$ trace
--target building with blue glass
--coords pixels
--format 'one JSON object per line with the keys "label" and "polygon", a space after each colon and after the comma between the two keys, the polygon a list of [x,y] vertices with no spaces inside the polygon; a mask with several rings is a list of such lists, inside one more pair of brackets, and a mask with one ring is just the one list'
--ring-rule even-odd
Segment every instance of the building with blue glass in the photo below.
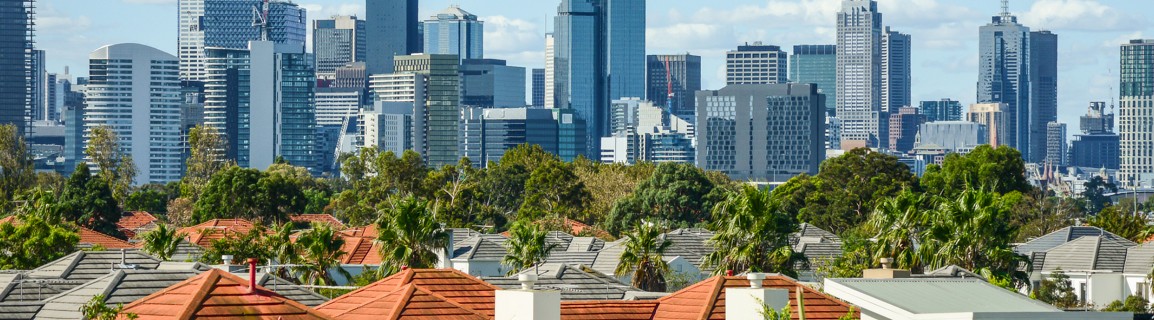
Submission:
{"label": "building with blue glass", "polygon": [[14,125],[19,133],[23,133],[30,128],[29,119],[30,111],[29,107],[32,101],[31,88],[35,79],[31,78],[33,39],[33,6],[31,0],[1,0],[0,5],[0,38],[0,124],[7,125]]}
{"label": "building with blue glass", "polygon": [[837,45],[795,45],[789,60],[789,82],[796,83],[810,83],[818,85],[819,93],[826,94],[826,109],[831,116],[836,116],[837,55]]}
{"label": "building with blue glass", "polygon": [[546,88],[545,90],[546,82],[546,72],[544,68],[534,68],[532,71],[532,89],[531,106],[540,108],[545,106]]}
{"label": "building with blue glass", "polygon": [[935,101],[921,101],[919,105],[920,113],[926,116],[926,122],[952,121],[962,121],[962,104],[958,101],[947,99],[943,99]]}
{"label": "building with blue glass", "polygon": [[646,93],[646,0],[602,0],[603,15],[606,40],[606,63],[609,88],[609,99],[614,100],[627,97],[644,98]]}
{"label": "building with blue glass", "polygon": [[353,16],[334,16],[328,19],[315,20],[313,24],[313,42],[312,51],[315,57],[315,64],[318,78],[333,79],[338,68],[354,62],[364,62],[367,54],[365,21]]}
{"label": "building with blue glass", "polygon": [[365,2],[366,7],[367,56],[366,60],[368,75],[390,73],[394,71],[393,61],[395,56],[412,54],[421,51],[422,47],[421,35],[419,30],[420,24],[418,17],[418,0],[373,0]]}
{"label": "building with blue glass", "polygon": [[491,59],[471,59],[463,61],[460,68],[462,92],[461,105],[473,107],[526,107],[526,82],[526,72],[524,67],[508,66],[505,60]]}
{"label": "building with blue glass", "polygon": [[659,106],[665,108],[673,114],[692,121],[694,113],[695,92],[701,89],[701,57],[689,54],[678,54],[676,55],[651,55],[647,56],[648,79],[647,84],[647,92],[648,100]]}
{"label": "building with blue glass", "polygon": [[451,6],[423,22],[423,53],[432,54],[457,54],[461,60],[472,59],[484,59],[483,46],[484,33],[483,22],[478,20],[477,16],[466,11],[457,6]]}
{"label": "building with blue glass", "polygon": [[599,153],[600,138],[608,134],[609,85],[606,64],[606,47],[604,21],[604,2],[600,0],[563,0],[558,8],[558,13],[555,19],[555,55],[554,59],[556,108],[573,110],[571,115],[588,124],[581,143],[587,148],[577,154],[592,157]]}
{"label": "building with blue glass", "polygon": [[[261,28],[254,23],[254,12],[263,11],[263,0],[179,0],[179,52],[181,79],[186,80],[202,81],[206,80],[205,53],[206,48],[247,49],[248,42],[261,40]],[[306,9],[290,1],[284,0],[273,0],[268,3],[268,22],[269,40],[275,43],[300,48],[304,51],[307,30]]]}

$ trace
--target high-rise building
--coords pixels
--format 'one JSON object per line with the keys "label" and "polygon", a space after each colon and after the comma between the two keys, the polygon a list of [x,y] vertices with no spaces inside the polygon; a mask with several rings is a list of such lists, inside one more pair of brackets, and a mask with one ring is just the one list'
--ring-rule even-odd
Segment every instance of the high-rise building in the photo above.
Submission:
{"label": "high-rise building", "polygon": [[374,102],[373,107],[362,112],[361,121],[362,147],[378,147],[383,151],[392,151],[398,155],[407,149],[421,153],[425,151],[425,128],[427,92],[429,75],[410,73],[392,73],[385,74],[373,75],[370,84]]}
{"label": "high-rise building", "polygon": [[426,87],[427,96],[424,120],[425,132],[425,149],[420,152],[430,167],[456,164],[460,158],[458,154],[459,148],[458,134],[459,130],[461,91],[459,69],[459,58],[455,55],[415,54],[404,56],[398,56],[394,58],[395,73],[414,73],[428,76]]}
{"label": "high-rise building", "polygon": [[837,61],[836,114],[842,124],[842,148],[876,146],[880,143],[882,92],[882,17],[875,0],[843,0],[841,9],[837,16]]}
{"label": "high-rise building", "polygon": [[556,70],[555,47],[555,39],[552,33],[545,34],[545,71],[544,79],[545,83],[544,90],[544,106],[548,109],[552,109],[556,107],[557,99],[555,93],[557,83],[556,82]]}
{"label": "high-rise building", "polygon": [[137,175],[134,184],[158,183],[163,184],[181,179],[183,149],[180,132],[180,94],[179,61],[175,56],[147,46],[136,44],[117,44],[103,47],[90,54],[90,74],[87,92],[88,103],[84,112],[84,123],[85,133],[88,138],[94,128],[105,127],[118,136],[121,150],[132,156]]}
{"label": "high-rise building", "polygon": [[693,124],[686,120],[670,113],[664,106],[649,102],[631,98],[615,100],[613,104],[613,123],[614,131],[612,136],[602,138],[601,161],[605,163],[615,163],[634,164],[640,162],[650,162],[659,163],[666,162],[693,163],[696,155],[693,142],[695,130]]}
{"label": "high-rise building", "polygon": [[467,107],[462,109],[461,117],[464,129],[461,133],[461,154],[480,166],[499,161],[507,151],[523,144],[537,145],[547,152],[554,154],[558,153],[558,125],[551,110],[525,107],[509,108],[493,108]]}
{"label": "high-rise building", "polygon": [[990,136],[986,125],[967,121],[941,121],[937,122],[927,122],[919,128],[917,148],[928,148],[957,153],[965,153],[979,146],[988,144]]}
{"label": "high-rise building", "polygon": [[319,172],[316,139],[315,98],[315,75],[310,58],[303,51],[278,45],[270,41],[252,41],[247,49],[207,48],[205,60],[208,79],[205,83],[205,123],[224,134],[227,143],[226,156],[242,167],[264,169],[271,165],[279,155],[292,165],[304,167],[315,173]]}
{"label": "high-rise building", "polygon": [[600,0],[602,8],[602,16],[606,43],[605,48],[608,90],[610,100],[628,97],[644,98],[646,93],[646,0]]}
{"label": "high-rise building", "polygon": [[393,61],[395,56],[401,56],[419,52],[422,48],[421,36],[418,31],[420,24],[418,17],[418,0],[373,0],[366,2],[366,29],[368,38],[367,59],[367,73],[372,74],[379,74],[390,73],[394,71]]}
{"label": "high-rise building", "polygon": [[369,80],[369,76],[366,69],[366,64],[362,62],[355,62],[337,68],[331,83],[328,83],[328,87],[335,88],[346,88],[367,89]]}
{"label": "high-rise building", "polygon": [[[1021,151],[1025,159],[1030,159],[1029,137],[1031,116],[1030,111],[1030,29],[1018,23],[1016,17],[1010,14],[1006,9],[1001,14],[992,18],[992,22],[980,28],[979,47],[979,75],[977,89],[977,102],[982,103],[1003,103],[1006,120],[1006,132],[1001,134],[1003,139],[996,143],[1016,148]],[[991,127],[990,132],[996,131]]]}
{"label": "high-rise building", "polygon": [[19,134],[24,134],[30,126],[30,108],[32,100],[30,89],[33,85],[32,69],[33,61],[33,0],[0,0],[0,34],[0,125],[14,124]]}
{"label": "high-rise building", "polygon": [[738,180],[783,181],[801,173],[816,174],[825,157],[824,96],[818,93],[815,84],[778,84],[774,85],[730,85],[715,91],[698,91],[697,96],[697,125],[695,135],[697,142],[696,164],[703,169],[721,171]]}
{"label": "high-rise building", "polygon": [[[1050,31],[1036,31],[1030,33],[1030,132],[1029,139],[1030,153],[1029,162],[1039,162],[1049,159],[1065,159],[1066,154],[1054,155],[1048,151],[1064,151],[1049,147],[1049,124],[1058,120],[1057,114],[1058,58],[1058,36]],[[1050,163],[1059,163],[1054,160]]]}
{"label": "high-rise building", "polygon": [[46,68],[46,52],[43,50],[34,50],[32,54],[31,73],[30,72],[31,80],[30,95],[32,100],[31,104],[31,115],[33,121],[43,121],[48,119],[46,100],[46,85],[44,79],[47,73]]}
{"label": "high-rise building", "polygon": [[545,108],[546,74],[546,70],[543,68],[534,68],[532,71],[532,89],[531,106],[539,108]]}
{"label": "high-rise building", "polygon": [[1067,136],[1067,126],[1065,123],[1051,122],[1047,124],[1046,141],[1046,149],[1045,153],[1047,156],[1042,162],[1053,166],[1064,167],[1067,165],[1068,146],[1066,142]]}
{"label": "high-rise building", "polygon": [[587,149],[579,154],[592,158],[599,153],[600,138],[608,134],[609,85],[606,64],[606,49],[603,0],[562,0],[555,18],[555,65],[555,108],[572,109],[575,116],[587,124],[583,143]]}
{"label": "high-rise building", "polygon": [[576,110],[568,108],[557,108],[551,109],[554,119],[558,124],[558,155],[563,161],[570,162],[589,152],[589,148],[586,142],[589,136],[586,121],[577,115]]}
{"label": "high-rise building", "polygon": [[313,25],[313,43],[312,52],[314,56],[317,75],[319,79],[330,79],[334,77],[337,69],[353,62],[365,62],[367,53],[367,39],[365,27],[366,22],[354,16],[338,16],[328,19],[314,20]]}
{"label": "high-rise building", "polygon": [[836,116],[837,54],[837,45],[798,45],[793,47],[793,51],[789,59],[789,81],[793,83],[808,83],[817,84],[819,92],[826,95],[826,107],[830,116]]}
{"label": "high-rise building", "polygon": [[689,54],[680,54],[678,55],[649,55],[647,65],[648,72],[647,91],[648,100],[679,117],[692,120],[694,112],[695,93],[701,89],[701,57]]}
{"label": "high-rise building", "polygon": [[[179,0],[179,56],[181,63],[181,76],[182,80],[206,81],[207,77],[205,62],[205,48],[247,49],[248,42],[262,40],[262,30],[255,20],[255,12],[263,12],[265,0]],[[307,29],[306,10],[291,1],[283,0],[268,1],[268,41],[304,50]]]}
{"label": "high-rise building", "polygon": [[57,122],[60,120],[60,111],[63,106],[64,95],[65,93],[62,88],[68,80],[60,78],[58,73],[45,73],[42,79],[44,91],[43,95],[45,120]]}
{"label": "high-rise building", "polygon": [[926,122],[926,116],[919,113],[919,109],[912,107],[903,107],[890,114],[889,119],[889,137],[888,135],[890,149],[903,153],[909,153],[916,145],[916,138],[920,126]]}
{"label": "high-rise building", "polygon": [[889,26],[884,28],[882,40],[882,102],[881,111],[887,113],[896,113],[900,108],[912,106],[912,95],[911,91],[912,83],[911,61],[912,39],[910,35],[891,30]]}
{"label": "high-rise building", "polygon": [[474,59],[484,59],[483,46],[484,33],[483,28],[483,22],[478,20],[478,17],[454,5],[429,18],[423,22],[423,52],[427,54],[451,54],[458,55],[461,60]]}
{"label": "high-rise building", "polygon": [[[65,162],[61,170],[63,175],[70,176],[77,164],[84,160],[84,119],[85,95],[83,91],[82,85],[73,85],[68,82],[64,82],[64,99],[63,106],[61,110],[61,119],[64,123],[65,127],[65,145],[64,154]],[[70,76],[65,76],[66,80]]]}
{"label": "high-rise building", "polygon": [[942,99],[937,101],[921,101],[919,107],[921,114],[925,115],[928,122],[953,121],[962,121],[962,105],[960,102],[949,99]]}
{"label": "high-rise building", "polygon": [[986,126],[988,135],[987,142],[992,146],[996,147],[1006,145],[1006,141],[1014,134],[1009,129],[1009,123],[1011,119],[1006,111],[1007,107],[1006,103],[980,103],[971,105],[969,113],[967,113],[967,121],[981,124]]}
{"label": "high-rise building", "polygon": [[740,84],[776,84],[788,82],[787,77],[787,68],[788,54],[778,46],[766,45],[760,42],[738,46],[737,50],[727,52],[726,65],[726,73],[727,85]]}
{"label": "high-rise building", "polygon": [[315,117],[318,126],[335,127],[340,127],[346,124],[349,119],[355,119],[364,103],[368,101],[365,90],[358,88],[317,88],[315,95],[316,106]]}
{"label": "high-rise building", "polygon": [[1071,147],[1069,158],[1069,165],[1079,167],[1102,168],[1115,170],[1119,169],[1120,153],[1119,135],[1114,132],[1114,115],[1111,110],[1107,113],[1105,102],[1091,102],[1087,114],[1080,119],[1080,128],[1081,134],[1076,135]]}
{"label": "high-rise building", "polygon": [[462,94],[461,102],[462,106],[481,107],[522,107],[526,105],[525,100],[526,96],[525,67],[508,66],[505,60],[491,59],[471,59],[463,61],[460,67]]}
{"label": "high-rise building", "polygon": [[1120,91],[1120,113],[1118,118],[1120,139],[1120,151],[1121,159],[1118,181],[1129,186],[1140,184],[1146,186],[1154,186],[1154,152],[1154,128],[1149,125],[1154,122],[1154,40],[1133,40],[1121,46]]}

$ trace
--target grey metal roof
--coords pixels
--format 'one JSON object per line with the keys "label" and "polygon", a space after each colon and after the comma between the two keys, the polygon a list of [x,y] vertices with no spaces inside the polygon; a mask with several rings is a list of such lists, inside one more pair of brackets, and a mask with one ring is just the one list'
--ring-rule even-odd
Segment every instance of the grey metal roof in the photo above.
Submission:
{"label": "grey metal roof", "polygon": [[461,259],[485,261],[500,261],[508,254],[507,249],[504,245],[507,239],[498,235],[477,235],[459,242],[454,246],[453,259]]}
{"label": "grey metal roof", "polygon": [[[258,277],[258,284],[268,289],[289,299],[314,308],[326,302],[330,299],[311,290],[295,284],[288,280],[266,273],[261,273]],[[246,273],[243,278],[248,278]]]}
{"label": "grey metal roof", "polygon": [[1046,272],[1058,269],[1067,270],[1093,270],[1122,272],[1125,264],[1127,249],[1134,246],[1133,242],[1122,242],[1109,237],[1095,236],[1084,236],[1046,251],[1044,256],[1040,255],[1033,256],[1043,258],[1033,261],[1033,269]]}
{"label": "grey metal roof", "polygon": [[1130,274],[1149,274],[1154,267],[1154,243],[1149,242],[1140,245],[1128,248],[1123,272]]}
{"label": "grey metal roof", "polygon": [[1035,239],[1014,248],[1015,252],[1028,256],[1032,253],[1037,252],[1044,252],[1063,244],[1087,236],[1100,236],[1124,243],[1128,243],[1131,246],[1136,245],[1136,243],[1096,227],[1079,226],[1067,227]]}
{"label": "grey metal roof", "polygon": [[916,278],[912,279],[827,279],[827,280],[915,314],[983,312],[1062,312],[1052,306],[1042,303],[1020,294],[994,286],[984,281],[976,279]]}
{"label": "grey metal roof", "polygon": [[574,252],[553,250],[544,261],[547,263],[556,263],[576,265],[582,265],[589,266],[593,265],[598,256],[598,252]]}
{"label": "grey metal roof", "polygon": [[[539,288],[561,291],[562,300],[621,300],[625,297],[626,293],[641,290],[620,282],[616,278],[596,271],[583,265],[579,265],[559,263],[546,263],[537,267],[526,270],[521,274],[531,274],[535,273],[539,275],[539,281],[535,286]],[[521,287],[515,275],[510,277],[485,277],[481,279],[504,289],[513,289]]]}
{"label": "grey metal roof", "polygon": [[627,239],[620,239],[616,241],[608,243],[600,250],[598,252],[593,264],[590,265],[592,269],[604,274],[614,274],[616,268],[620,260],[620,256],[624,250],[624,241]]}
{"label": "grey metal roof", "polygon": [[71,280],[81,280],[86,281],[95,279],[105,275],[115,270],[124,269],[156,269],[161,261],[137,250],[114,251],[80,251],[76,252],[28,272],[27,275],[32,278],[53,278]]}
{"label": "grey metal roof", "polygon": [[0,303],[0,320],[30,320],[34,318],[39,310],[43,306],[43,302],[7,302],[3,303]]}
{"label": "grey metal roof", "polygon": [[173,285],[179,283],[197,275],[200,271],[190,269],[186,270],[119,270],[96,279],[46,300],[44,306],[37,315],[37,319],[59,319],[64,320],[81,318],[80,308],[94,297],[98,295],[105,295],[105,303],[111,306],[122,304],[126,305]]}
{"label": "grey metal roof", "polygon": [[185,262],[193,262],[198,260],[205,254],[205,249],[197,245],[187,242],[187,240],[182,240],[178,245],[177,249],[170,259],[170,261]]}

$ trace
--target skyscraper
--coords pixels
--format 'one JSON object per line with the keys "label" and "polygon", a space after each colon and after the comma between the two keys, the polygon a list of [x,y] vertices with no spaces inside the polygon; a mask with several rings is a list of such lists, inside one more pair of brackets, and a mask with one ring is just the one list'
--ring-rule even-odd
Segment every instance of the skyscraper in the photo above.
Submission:
{"label": "skyscraper", "polygon": [[534,68],[532,71],[532,89],[531,106],[541,108],[545,107],[546,76],[546,70],[543,68]]}
{"label": "skyscraper", "polygon": [[1010,117],[1006,111],[1006,103],[978,103],[970,106],[970,110],[967,114],[967,121],[981,124],[986,126],[988,135],[987,143],[995,147],[1006,145],[1006,140],[1014,134],[1009,129]]}
{"label": "skyscraper", "polygon": [[0,0],[0,34],[0,125],[12,124],[16,126],[18,133],[23,134],[30,127],[29,123],[32,99],[30,91],[34,81],[32,74],[33,50],[33,30],[32,25],[33,19],[32,0]]}
{"label": "skyscraper", "polygon": [[422,154],[425,150],[425,127],[428,81],[429,75],[413,73],[390,73],[385,74],[373,75],[370,81],[371,90],[374,100],[371,109],[362,111],[363,137],[361,146],[366,147],[378,146],[382,151],[392,151],[398,155],[409,149]]}
{"label": "skyscraper", "polygon": [[555,95],[556,85],[556,68],[555,45],[555,36],[551,33],[547,33],[545,36],[545,45],[544,98],[544,107],[548,109],[555,108],[557,100]]}
{"label": "skyscraper", "polygon": [[483,41],[484,37],[483,22],[478,20],[478,17],[454,5],[433,16],[423,22],[423,52],[429,54],[451,54],[458,55],[461,60],[472,59],[483,59]]}
{"label": "skyscraper", "polygon": [[1095,168],[1119,169],[1120,152],[1119,137],[1114,131],[1114,114],[1107,111],[1105,102],[1091,102],[1086,115],[1080,118],[1080,128],[1081,134],[1077,135],[1072,143],[1069,160],[1071,166]]}
{"label": "skyscraper", "polygon": [[318,78],[329,79],[335,77],[335,73],[338,68],[354,62],[364,62],[367,56],[365,21],[359,19],[355,16],[334,16],[330,19],[315,20],[313,26],[313,44],[312,51],[315,57],[315,64]]}
{"label": "skyscraper", "polygon": [[897,113],[900,108],[912,106],[912,95],[911,91],[912,83],[911,61],[912,39],[910,35],[891,30],[890,27],[886,27],[883,33],[882,54],[882,112],[889,113]]}
{"label": "skyscraper", "polygon": [[819,92],[826,95],[826,106],[829,116],[836,116],[837,53],[837,45],[798,45],[793,47],[793,52],[789,59],[789,82],[804,84],[808,83],[817,84]]}
{"label": "skyscraper", "polygon": [[462,93],[461,104],[465,106],[476,107],[496,107],[500,108],[521,107],[526,106],[526,72],[524,67],[508,66],[506,60],[492,59],[465,59],[460,67]]}
{"label": "skyscraper", "polygon": [[117,44],[100,48],[90,54],[90,75],[87,93],[88,103],[84,113],[84,125],[86,137],[97,127],[106,127],[118,136],[121,150],[131,155],[137,171],[135,184],[158,183],[162,184],[180,180],[182,175],[182,157],[183,150],[180,126],[180,110],[181,98],[179,72],[179,60],[174,56],[151,47],[137,44]]}
{"label": "skyscraper", "polygon": [[377,74],[390,73],[394,71],[393,61],[395,56],[406,55],[421,51],[421,39],[418,29],[420,24],[418,18],[418,0],[372,0],[366,2],[366,27],[368,39],[367,58],[367,70],[369,74]]}
{"label": "skyscraper", "polygon": [[592,158],[599,153],[600,138],[608,134],[609,85],[607,81],[605,28],[603,22],[604,7],[602,0],[562,0],[555,21],[555,88],[556,108],[572,109],[574,115],[587,124],[583,143],[587,149],[582,154]]}
{"label": "skyscraper", "polygon": [[715,91],[698,91],[696,104],[698,117],[695,135],[697,142],[696,164],[703,169],[720,171],[737,180],[782,181],[803,173],[816,174],[825,156],[825,110],[823,96],[817,92],[816,86],[809,84],[777,84],[773,85],[730,85]]}
{"label": "skyscraper", "polygon": [[837,16],[837,56],[836,113],[841,122],[842,148],[852,147],[875,146],[880,142],[880,122],[882,97],[882,15],[878,10],[876,0],[842,0],[842,7]]}
{"label": "skyscraper", "polygon": [[[693,119],[695,98],[695,92],[701,90],[701,57],[689,54],[681,54],[677,55],[649,55],[647,59],[648,72],[647,93],[648,100],[674,114],[685,119]],[[672,89],[672,97],[670,97],[669,89]]]}
{"label": "skyscraper", "polygon": [[1067,136],[1067,126],[1065,123],[1053,122],[1047,123],[1046,139],[1045,144],[1046,148],[1045,152],[1046,156],[1041,162],[1054,166],[1065,167],[1067,163],[1068,147],[1066,142]]}
{"label": "skyscraper", "polygon": [[[255,12],[262,12],[264,0],[179,0],[179,56],[181,63],[181,78],[185,80],[206,81],[205,48],[247,49],[248,42],[261,40],[261,28],[257,25]],[[268,11],[269,41],[293,47],[300,47],[303,53],[306,39],[307,26],[305,9],[290,1],[284,0],[274,0],[268,3]]]}
{"label": "skyscraper", "polygon": [[787,53],[781,50],[780,46],[765,45],[760,42],[738,46],[737,50],[727,52],[726,67],[726,73],[727,85],[740,84],[775,84],[787,82]]}
{"label": "skyscraper", "polygon": [[427,95],[424,119],[425,135],[425,150],[419,150],[430,167],[439,167],[458,163],[459,157],[459,143],[458,139],[461,95],[459,68],[459,58],[455,55],[416,54],[405,56],[397,56],[394,61],[395,73],[413,73],[427,76],[426,89]]}
{"label": "skyscraper", "polygon": [[1050,154],[1050,151],[1065,151],[1049,147],[1049,124],[1058,120],[1057,116],[1058,56],[1058,36],[1050,31],[1036,31],[1030,33],[1030,138],[1029,146],[1031,147],[1029,161],[1034,162],[1040,162],[1046,159],[1065,159],[1065,154],[1058,155]]}
{"label": "skyscraper", "polygon": [[927,122],[952,121],[962,121],[962,106],[960,102],[949,99],[942,99],[937,101],[921,101],[919,105],[920,112],[927,117]]}
{"label": "skyscraper", "polygon": [[1132,40],[1128,44],[1121,45],[1120,92],[1120,109],[1119,122],[1121,164],[1118,179],[1121,183],[1132,186],[1136,184],[1147,186],[1154,186],[1154,152],[1154,128],[1149,124],[1154,123],[1154,40]]}
{"label": "skyscraper", "polygon": [[558,122],[554,119],[552,110],[520,107],[516,108],[489,108],[469,107],[462,110],[463,125],[461,154],[480,166],[499,161],[507,151],[525,143],[539,146],[548,153],[558,154]]}
{"label": "skyscraper", "polygon": [[626,97],[644,98],[646,91],[646,0],[600,0],[602,4],[606,41],[605,47],[606,61],[610,100]]}
{"label": "skyscraper", "polygon": [[925,115],[920,114],[918,109],[913,107],[903,107],[890,114],[888,128],[889,126],[888,144],[891,150],[904,153],[909,152],[914,149],[919,127],[927,121]]}
{"label": "skyscraper", "polygon": [[1030,159],[1029,137],[1031,116],[1030,111],[1030,29],[1018,23],[1017,18],[1004,9],[1000,16],[994,16],[991,23],[980,28],[979,57],[979,75],[977,89],[977,102],[982,103],[1005,103],[1004,113],[1007,118],[1006,132],[999,144],[1010,146],[1021,151],[1025,159]]}

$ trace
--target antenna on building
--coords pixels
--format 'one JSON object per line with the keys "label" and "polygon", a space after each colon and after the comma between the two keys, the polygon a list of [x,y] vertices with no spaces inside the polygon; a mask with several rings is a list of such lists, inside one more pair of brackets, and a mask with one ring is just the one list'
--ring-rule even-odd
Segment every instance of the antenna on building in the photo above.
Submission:
{"label": "antenna on building", "polygon": [[1009,0],[1001,0],[1002,5],[1002,11],[1001,15],[1004,17],[1008,17],[1010,16],[1009,7]]}

